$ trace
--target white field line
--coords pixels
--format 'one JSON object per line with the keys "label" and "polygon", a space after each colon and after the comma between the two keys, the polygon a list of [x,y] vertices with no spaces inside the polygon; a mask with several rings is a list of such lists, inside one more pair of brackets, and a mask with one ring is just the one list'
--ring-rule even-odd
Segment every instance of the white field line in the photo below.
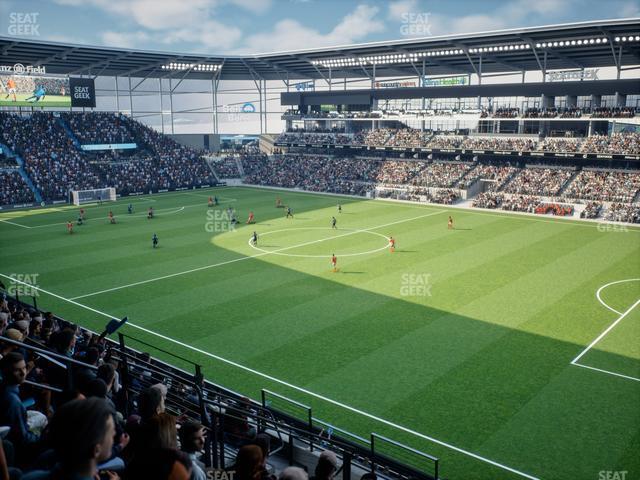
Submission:
{"label": "white field line", "polygon": [[344,234],[311,241],[278,249],[272,251],[259,253],[253,255],[245,256],[217,263],[203,266],[195,268],[128,284],[82,295],[70,298],[75,300],[140,285],[204,270],[217,267],[250,259],[256,258],[318,243],[359,233],[386,227],[444,213],[446,211],[442,210],[423,215],[364,229],[350,231]]}
{"label": "white field line", "polygon": [[[279,379],[268,374],[256,370],[220,356],[216,355],[133,323],[127,321],[127,325],[183,347],[263,378],[352,412],[393,428],[415,436],[483,462],[530,480],[540,480],[536,477],[469,451],[413,430],[385,419],[311,391]],[[120,320],[117,317],[69,299],[0,273],[0,276],[12,281],[19,283],[80,307],[109,319]]]}
{"label": "white field line", "polygon": [[640,299],[639,299],[624,312],[608,327],[594,340],[577,356],[572,360],[571,364],[575,364],[595,345],[607,334],[621,321],[640,303]]}
{"label": "white field line", "polygon": [[8,220],[4,219],[0,219],[0,222],[2,222],[20,227],[28,229],[30,229],[34,227],[23,225],[18,223],[12,222]]}
{"label": "white field line", "polygon": [[602,286],[597,290],[596,295],[597,300],[606,308],[610,310],[619,315],[623,313],[616,310],[604,302],[601,298],[601,291],[612,285],[629,282],[636,281],[640,281],[640,278],[631,278],[633,279],[628,279],[611,282]]}
{"label": "white field line", "polygon": [[640,382],[640,378],[633,377],[610,371],[578,363],[573,362],[572,365],[603,373],[619,377],[626,379]]}

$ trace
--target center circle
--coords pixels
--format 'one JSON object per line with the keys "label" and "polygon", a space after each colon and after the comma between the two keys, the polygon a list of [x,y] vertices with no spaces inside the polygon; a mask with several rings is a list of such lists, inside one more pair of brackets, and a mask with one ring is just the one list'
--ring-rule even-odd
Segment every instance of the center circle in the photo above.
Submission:
{"label": "center circle", "polygon": [[[320,243],[324,241],[328,241],[337,238],[341,236],[331,237],[306,242],[300,245],[294,245],[274,250],[266,250],[252,244],[251,237],[248,241],[248,245],[252,248],[266,254],[270,254],[293,257],[310,258],[325,258],[330,257],[330,254],[319,255],[286,253],[286,250],[297,248],[316,243]],[[347,257],[364,255],[376,253],[384,250],[389,247],[389,241],[388,237],[382,234],[368,230],[346,229],[342,228],[337,232],[353,232],[354,235],[359,233],[372,235],[385,239],[385,245],[381,247],[367,251],[361,252],[341,254],[337,252],[336,256]],[[259,235],[259,238],[278,233],[289,231],[312,230],[327,230],[336,231],[326,227],[297,227],[295,228],[288,228],[266,232]],[[346,237],[348,235],[342,235]]]}

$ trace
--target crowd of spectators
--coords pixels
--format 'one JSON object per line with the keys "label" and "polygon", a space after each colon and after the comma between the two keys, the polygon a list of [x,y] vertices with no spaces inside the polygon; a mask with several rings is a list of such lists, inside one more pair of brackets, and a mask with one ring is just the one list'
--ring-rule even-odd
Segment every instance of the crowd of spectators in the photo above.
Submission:
{"label": "crowd of spectators", "polygon": [[413,148],[425,147],[427,146],[432,135],[427,132],[423,132],[419,130],[406,128],[397,130],[395,134],[387,140],[386,146]]}
{"label": "crowd of spectators", "polygon": [[293,143],[316,144],[332,144],[343,145],[355,143],[353,135],[343,133],[323,132],[313,133],[287,132],[279,135],[276,139],[276,143]]}
{"label": "crowd of spectators", "polygon": [[577,139],[565,138],[552,137],[548,137],[538,146],[538,150],[544,151],[555,152],[578,152],[580,148],[581,141]]}
{"label": "crowd of spectators", "polygon": [[580,218],[594,219],[599,217],[602,210],[602,203],[598,202],[588,202],[583,210],[580,214]]}
{"label": "crowd of spectators", "polygon": [[509,193],[523,195],[554,196],[558,195],[574,173],[572,170],[557,168],[527,168],[522,170],[504,187],[504,192]]}
{"label": "crowd of spectators", "polygon": [[35,200],[33,193],[28,186],[18,171],[14,169],[15,170],[8,170],[0,171],[0,205],[21,204],[34,202]]}
{"label": "crowd of spectators", "polygon": [[595,135],[579,139],[551,137],[541,140],[530,137],[480,136],[466,136],[431,132],[408,128],[399,129],[379,128],[381,129],[361,131],[355,134],[333,133],[300,133],[286,132],[279,135],[276,141],[281,143],[334,144],[378,147],[387,146],[409,148],[484,150],[511,151],[525,152],[530,151],[539,151],[581,153],[640,154],[640,134],[631,132],[608,135]]}
{"label": "crowd of spectators", "polygon": [[491,192],[481,192],[473,199],[472,204],[473,207],[481,208],[494,209],[498,208],[501,206],[504,199],[504,195],[499,193]]}
{"label": "crowd of spectators", "polygon": [[527,109],[524,113],[523,118],[554,118],[558,116],[558,109],[554,107],[542,108],[533,107]]}
{"label": "crowd of spectators", "polygon": [[446,188],[453,187],[460,187],[460,180],[476,165],[469,163],[437,162],[427,163],[425,167],[412,179],[411,184],[421,186]]}
{"label": "crowd of spectators", "polygon": [[537,141],[529,138],[509,137],[467,137],[461,144],[461,148],[475,150],[494,150],[517,151],[532,151],[537,149]]}
{"label": "crowd of spectators", "polygon": [[219,157],[215,159],[211,160],[211,165],[219,179],[236,178],[241,177],[241,172],[238,163],[240,160],[241,155],[226,155],[228,156]]}
{"label": "crowd of spectators", "polygon": [[608,171],[587,170],[584,168],[568,186],[563,195],[568,198],[614,202],[630,203],[634,201],[640,192],[640,172]]}
{"label": "crowd of spectators", "polygon": [[87,156],[83,155],[73,144],[67,133],[59,122],[58,123],[51,113],[36,112],[28,116],[22,116],[0,112],[0,125],[2,133],[2,142],[22,157],[25,163],[25,170],[36,187],[46,200],[65,199],[70,189],[89,189],[103,186],[101,179],[90,167]]}
{"label": "crowd of spectators", "polygon": [[[166,136],[125,116],[101,113],[81,114],[68,114],[64,120],[73,125],[75,136],[91,142],[119,141],[136,142],[140,148],[131,156],[120,155],[116,150],[105,153],[87,153],[77,148],[58,119],[50,113],[37,112],[28,116],[0,113],[1,142],[23,158],[25,165],[25,170],[45,200],[67,199],[68,191],[107,187],[115,187],[118,193],[136,192],[213,184],[215,180],[200,152],[179,144]],[[17,198],[9,203],[20,203]],[[112,135],[125,135],[117,138]]]}
{"label": "crowd of spectators", "polygon": [[515,118],[519,117],[519,110],[518,108],[506,107],[501,107],[496,109],[492,116],[495,118]]}
{"label": "crowd of spectators", "polygon": [[534,211],[537,214],[545,215],[550,213],[556,216],[569,216],[573,215],[574,211],[574,206],[569,204],[563,203],[551,202],[542,202],[538,205],[537,205]]}
{"label": "crowd of spectators", "polygon": [[255,157],[250,161],[243,162],[243,168],[245,172],[245,182],[250,184],[276,186],[290,188],[298,188],[311,191],[328,192],[357,195],[364,195],[371,189],[371,185],[375,180],[380,164],[377,160],[353,158],[335,158],[323,156],[309,156],[285,155],[269,157],[263,156]]}
{"label": "crowd of spectators", "polygon": [[524,212],[529,213],[535,213],[536,209],[541,203],[540,199],[534,196],[514,195],[515,196],[507,197],[505,196],[502,201],[501,209],[508,211]]}
{"label": "crowd of spectators", "polygon": [[490,182],[488,190],[493,191],[499,191],[511,177],[519,171],[518,168],[507,165],[478,164],[467,173],[461,181],[462,188],[467,188],[479,180],[485,180]]}
{"label": "crowd of spectators", "polygon": [[134,137],[127,127],[123,115],[108,113],[93,112],[91,113],[62,113],[61,118],[69,127],[73,133],[82,145],[91,144],[114,144],[135,143]]}
{"label": "crowd of spectators", "polygon": [[605,213],[603,218],[608,221],[624,222],[631,223],[640,223],[640,203],[613,203]]}
{"label": "crowd of spectators", "polygon": [[392,160],[383,162],[375,176],[376,182],[384,184],[407,184],[426,167],[426,163],[422,161],[393,161]]}
{"label": "crowd of spectators", "polygon": [[586,138],[581,145],[580,151],[584,153],[619,154],[631,154],[635,155],[640,154],[640,133],[630,132],[616,133],[609,135],[593,135]]}
{"label": "crowd of spectators", "polygon": [[591,115],[592,118],[630,118],[634,117],[636,113],[636,109],[632,107],[597,107],[592,110]]}

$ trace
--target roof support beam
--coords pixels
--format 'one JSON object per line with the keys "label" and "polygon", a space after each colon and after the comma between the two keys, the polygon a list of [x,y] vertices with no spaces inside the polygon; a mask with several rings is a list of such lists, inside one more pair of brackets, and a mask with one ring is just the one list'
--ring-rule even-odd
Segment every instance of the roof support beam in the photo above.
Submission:
{"label": "roof support beam", "polygon": [[72,71],[67,73],[68,75],[79,74],[88,70],[105,65],[107,66],[111,64],[112,62],[120,60],[126,58],[132,52],[124,52],[118,56],[90,64],[86,66]]}

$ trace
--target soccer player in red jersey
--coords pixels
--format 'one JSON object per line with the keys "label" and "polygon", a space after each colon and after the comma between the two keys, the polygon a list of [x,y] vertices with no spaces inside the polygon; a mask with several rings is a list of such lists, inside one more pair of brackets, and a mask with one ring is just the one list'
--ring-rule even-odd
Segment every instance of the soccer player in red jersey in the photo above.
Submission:
{"label": "soccer player in red jersey", "polygon": [[392,254],[395,250],[395,239],[392,237],[390,237],[389,240],[390,251]]}
{"label": "soccer player in red jersey", "polygon": [[453,225],[453,219],[450,215],[448,218],[448,229],[452,229],[454,228]]}
{"label": "soccer player in red jersey", "polygon": [[80,216],[84,222],[85,219],[85,211],[82,207],[80,210]]}
{"label": "soccer player in red jersey", "polygon": [[73,232],[73,226],[72,222],[68,221],[67,224],[67,229],[69,234],[72,234]]}
{"label": "soccer player in red jersey", "polygon": [[208,207],[213,207],[214,205],[213,197],[209,196],[208,199]]}
{"label": "soccer player in red jersey", "polygon": [[332,266],[333,272],[337,272],[337,257],[334,255],[336,254],[332,254],[331,260],[331,264]]}
{"label": "soccer player in red jersey", "polygon": [[248,219],[246,223],[248,224],[252,224],[255,223],[254,216],[253,212],[251,211],[250,210]]}
{"label": "soccer player in red jersey", "polygon": [[115,224],[116,223],[115,218],[112,211],[109,211],[108,217],[111,224]]}

